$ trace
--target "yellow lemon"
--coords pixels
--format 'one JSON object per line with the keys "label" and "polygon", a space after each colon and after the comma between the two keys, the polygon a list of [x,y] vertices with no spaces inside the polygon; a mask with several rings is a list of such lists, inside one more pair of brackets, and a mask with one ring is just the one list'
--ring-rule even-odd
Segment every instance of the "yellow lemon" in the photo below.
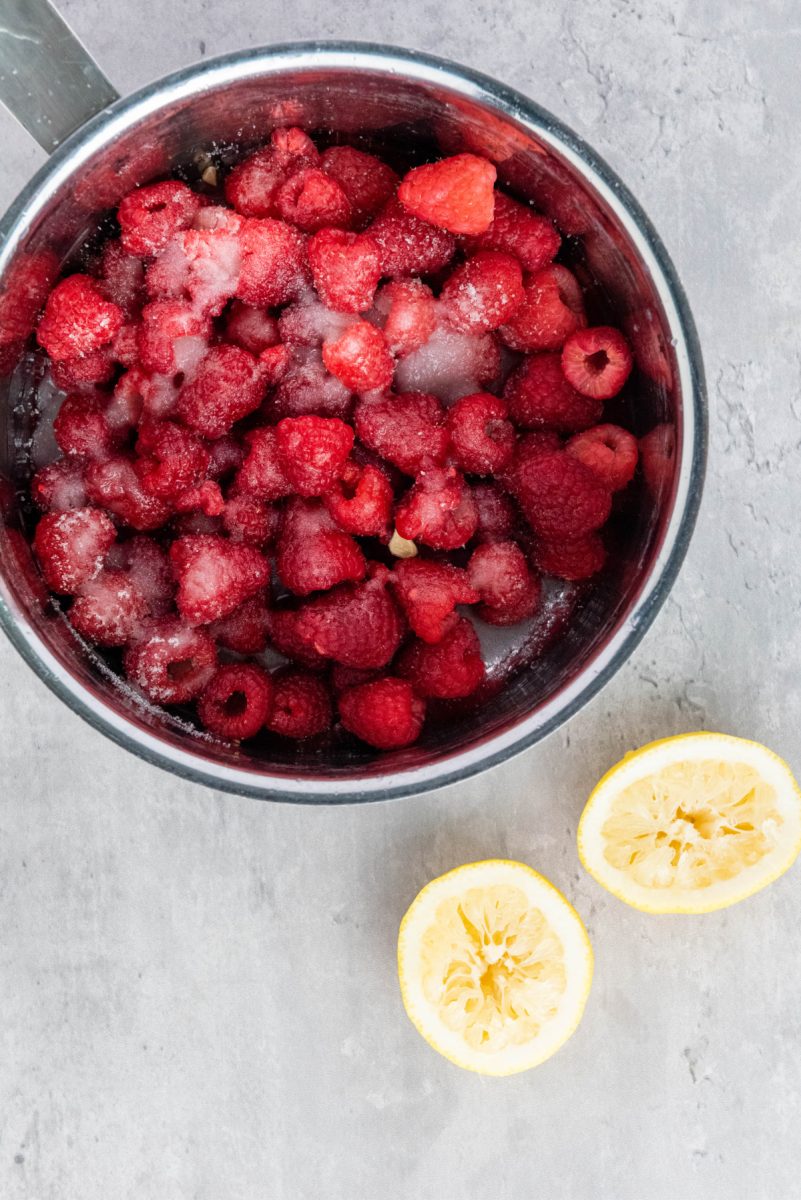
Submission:
{"label": "yellow lemon", "polygon": [[726,907],[755,893],[787,871],[801,849],[801,792],[787,764],[767,748],[755,742],[717,733],[695,733],[654,742],[630,754],[608,772],[592,792],[578,826],[578,852],[584,867],[601,885],[632,907],[652,913],[702,913]]}
{"label": "yellow lemon", "polygon": [[401,922],[398,947],[399,978],[403,1002],[411,1021],[429,1044],[456,1065],[487,1075],[508,1075],[534,1067],[552,1055],[571,1036],[581,1019],[591,984],[593,962],[592,949],[582,921],[564,896],[539,874],[521,862],[490,860],[464,865],[430,882],[416,897]]}

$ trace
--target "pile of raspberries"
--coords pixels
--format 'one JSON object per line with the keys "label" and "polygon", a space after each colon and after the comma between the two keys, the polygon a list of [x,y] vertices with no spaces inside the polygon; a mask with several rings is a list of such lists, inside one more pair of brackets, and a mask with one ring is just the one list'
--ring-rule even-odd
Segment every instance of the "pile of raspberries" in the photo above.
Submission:
{"label": "pile of raspberries", "polygon": [[613,493],[627,486],[637,467],[638,441],[622,427],[602,423],[604,403],[622,389],[633,365],[629,345],[615,327],[588,327],[581,286],[567,268],[554,262],[562,239],[550,220],[495,188],[496,170],[488,160],[466,152],[412,169],[402,179],[380,158],[345,144],[320,151],[305,132],[290,127],[230,170],[216,199],[173,179],[137,188],[118,205],[118,231],[84,272],[64,276],[50,292],[36,331],[54,383],[65,395],[53,427],[62,457],[37,470],[30,496],[41,513],[32,543],[47,587],[69,601],[68,618],[77,633],[99,647],[120,648],[127,680],[153,704],[196,705],[197,720],[212,734],[236,741],[269,731],[295,740],[320,736],[335,723],[371,746],[386,751],[413,744],[423,728],[427,701],[467,698],[480,690],[486,670],[470,611],[489,625],[510,626],[533,617],[542,601],[542,573],[566,580],[587,580],[605,565],[601,530],[610,515]]}

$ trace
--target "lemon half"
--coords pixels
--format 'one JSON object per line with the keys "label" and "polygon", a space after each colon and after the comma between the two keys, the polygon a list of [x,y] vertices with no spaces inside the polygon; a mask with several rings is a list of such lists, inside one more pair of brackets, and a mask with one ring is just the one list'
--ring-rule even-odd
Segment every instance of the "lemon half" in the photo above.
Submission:
{"label": "lemon half", "polygon": [[748,897],[788,870],[801,849],[801,793],[788,765],[762,744],[718,733],[695,733],[654,742],[629,755],[609,771],[592,792],[578,826],[578,852],[584,867],[601,885],[634,908],[653,913],[702,913],[722,908]]}
{"label": "lemon half", "polygon": [[401,922],[398,947],[399,978],[403,1002],[411,1021],[429,1044],[456,1065],[487,1075],[507,1075],[534,1067],[552,1055],[571,1036],[581,1019],[591,984],[593,962],[592,949],[582,921],[564,896],[539,874],[521,862],[490,860],[462,866],[430,882],[416,897]]}

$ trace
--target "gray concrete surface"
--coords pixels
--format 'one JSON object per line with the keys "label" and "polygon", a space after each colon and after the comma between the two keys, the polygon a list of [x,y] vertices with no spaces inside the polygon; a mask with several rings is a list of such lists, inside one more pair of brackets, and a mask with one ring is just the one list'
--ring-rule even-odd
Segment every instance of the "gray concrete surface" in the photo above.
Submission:
{"label": "gray concrete surface", "polygon": [[[798,624],[801,391],[799,11],[790,1],[570,0],[504,3],[410,0],[406,4],[177,0],[65,0],[62,7],[123,92],[198,57],[271,40],[358,36],[430,49],[493,73],[534,96],[596,145],[633,189],[663,235],[687,288],[705,349],[712,408],[711,472],[700,524],[680,583],[640,650],[597,700],[547,743],[477,780],[418,799],[376,807],[310,811],[224,797],[177,781],[116,749],[60,706],[6,645],[1,645],[0,830],[0,1196],[8,1200],[472,1200],[795,1200],[801,1193],[801,867],[741,907],[702,919],[641,917],[606,896],[579,870],[574,847],[575,822],[591,783],[628,747],[659,735],[707,726],[766,740],[801,770]],[[505,1082],[463,1074],[430,1051],[405,1020],[397,993],[393,950],[398,920],[419,885],[447,867],[488,854],[530,861],[566,890],[589,925],[598,969],[585,1021],[567,1048],[538,1071]],[[0,201],[9,201],[43,157],[2,113]]]}

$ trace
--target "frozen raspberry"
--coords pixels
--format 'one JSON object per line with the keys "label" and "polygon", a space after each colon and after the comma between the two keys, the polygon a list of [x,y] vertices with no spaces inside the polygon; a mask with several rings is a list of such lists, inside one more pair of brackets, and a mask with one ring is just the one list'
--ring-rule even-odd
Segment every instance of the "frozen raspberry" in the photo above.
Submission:
{"label": "frozen raspberry", "polygon": [[238,663],[219,666],[197,699],[197,711],[200,722],[209,731],[222,737],[234,740],[242,740],[255,736],[263,726],[269,714],[273,697],[273,685],[270,676],[261,668],[253,664]]}
{"label": "frozen raspberry", "polygon": [[274,651],[310,670],[323,670],[328,664],[328,660],[316,652],[300,634],[298,630],[300,611],[290,608],[276,608],[269,611],[268,622],[269,639]]}
{"label": "frozen raspberry", "polygon": [[165,247],[174,234],[190,227],[201,205],[201,198],[184,184],[174,179],[138,188],[122,199],[116,215],[120,225],[122,245],[127,254],[148,257],[156,255]]}
{"label": "frozen raspberry", "polygon": [[246,221],[240,234],[241,266],[236,292],[237,297],[246,303],[256,307],[268,307],[285,303],[298,298],[308,284],[309,274],[305,242],[301,234],[283,221],[266,219],[262,220],[251,219]]}
{"label": "frozen raspberry", "polygon": [[292,365],[278,385],[271,400],[271,412],[275,419],[305,415],[318,415],[348,420],[353,404],[351,392],[342,382],[327,371],[321,359],[315,359],[300,365]]}
{"label": "frozen raspberry", "polygon": [[612,327],[599,326],[576,330],[566,341],[562,350],[561,363],[567,381],[581,394],[599,400],[605,400],[617,395],[627,380],[632,367],[632,356],[628,344],[622,334]]}
{"label": "frozen raspberry", "polygon": [[330,694],[326,685],[318,676],[294,669],[288,669],[274,675],[273,705],[265,726],[275,733],[298,740],[316,736],[328,730],[332,723],[332,710]]}
{"label": "frozen raspberry", "polygon": [[10,367],[16,364],[18,352],[33,330],[37,316],[48,295],[59,268],[58,258],[51,250],[19,253],[6,271],[4,287],[0,295],[0,354]]}
{"label": "frozen raspberry", "polygon": [[384,334],[392,353],[398,357],[404,357],[423,346],[434,332],[437,322],[437,306],[431,289],[418,280],[392,282],[384,286],[377,295],[375,307],[380,317],[384,317],[383,326]]}
{"label": "frozen raspberry", "polygon": [[267,501],[274,501],[290,494],[292,487],[285,475],[279,461],[276,432],[271,428],[260,428],[248,432],[245,439],[248,449],[243,462],[235,478],[234,489],[237,494],[246,494]]}
{"label": "frozen raspberry", "polygon": [[340,475],[351,451],[354,439],[353,429],[341,420],[314,416],[284,418],[276,427],[276,442],[279,464],[294,491],[303,496],[321,496],[333,487]]}
{"label": "frozen raspberry", "polygon": [[136,449],[138,457],[134,465],[143,487],[150,494],[168,500],[175,499],[184,491],[197,485],[204,477],[209,464],[209,454],[199,437],[173,421],[154,421],[147,418],[140,426]]}
{"label": "frozen raspberry", "polygon": [[42,511],[61,511],[85,507],[86,503],[86,493],[84,483],[84,474],[85,464],[81,459],[59,459],[40,469],[33,477],[30,487],[31,497],[38,508]]}
{"label": "frozen raspberry", "polygon": [[229,345],[220,345],[212,348],[201,362],[194,378],[181,389],[177,404],[177,412],[186,424],[207,438],[217,438],[227,433],[233,424],[258,408],[264,397],[264,385],[262,369],[257,359],[238,347]]}
{"label": "frozen raspberry", "polygon": [[279,509],[251,495],[242,494],[230,497],[226,502],[222,515],[224,528],[233,542],[242,542],[262,548],[275,539],[280,523]]}
{"label": "frozen raspberry", "polygon": [[398,198],[405,208],[421,219],[455,234],[477,235],[486,232],[493,220],[496,168],[487,160],[471,154],[460,154],[412,169],[403,179],[398,189]]}
{"label": "frozen raspberry", "polygon": [[330,678],[333,691],[337,695],[348,689],[370,681],[377,677],[377,670],[360,669],[344,666],[335,662],[331,669]]}
{"label": "frozen raspberry", "polygon": [[97,459],[107,458],[114,450],[115,438],[105,419],[105,402],[99,395],[72,394],[63,401],[53,424],[53,432],[58,446],[65,454]]}
{"label": "frozen raspberry", "polygon": [[199,534],[186,536],[176,539],[170,548],[170,559],[178,582],[177,605],[182,616],[192,625],[205,624],[231,613],[247,598],[266,586],[269,576],[269,564],[262,554],[251,546],[231,542],[221,536]]}
{"label": "frozen raspberry", "polygon": [[505,402],[489,393],[477,393],[460,399],[448,410],[447,427],[450,438],[450,447],[458,466],[468,474],[491,475],[504,469],[512,459],[516,438],[515,431],[507,419],[507,406]]}
{"label": "frozen raspberry", "polygon": [[453,550],[466,544],[475,533],[478,520],[477,509],[470,489],[459,472],[452,468],[447,469],[436,467],[421,471],[412,487],[395,507],[395,525],[399,534],[409,540],[422,543],[438,550]]}
{"label": "frozen raspberry", "polygon": [[291,173],[318,162],[319,155],[312,141],[301,129],[279,129],[273,132],[270,146],[258,151],[238,164],[227,177],[225,184],[225,198],[241,214],[252,217],[265,217],[275,215],[275,197],[280,186]]}
{"label": "frozen raspberry", "polygon": [[457,699],[472,695],[479,687],[485,678],[485,668],[478,637],[472,624],[467,618],[459,618],[439,643],[432,645],[415,638],[401,653],[397,664],[399,673],[409,679],[416,692],[421,696],[444,699]]}
{"label": "frozen raspberry", "polygon": [[265,385],[269,388],[274,388],[285,378],[289,371],[293,360],[291,350],[286,345],[277,344],[260,351],[259,360],[264,375]]}
{"label": "frozen raspberry", "polygon": [[477,253],[453,271],[445,283],[440,296],[442,307],[451,325],[462,332],[481,333],[495,330],[511,318],[524,300],[522,272],[519,262],[510,255],[486,249]]}
{"label": "frozen raspberry", "polygon": [[[199,312],[216,316],[237,292],[242,266],[243,247],[241,229],[226,220],[207,228],[185,230],[177,235],[147,268],[146,283],[149,296],[154,299],[188,299]],[[221,210],[227,217],[234,216],[225,210],[211,208],[203,211],[211,218]],[[243,218],[236,218],[241,226]]]}
{"label": "frozen raspberry", "polygon": [[436,394],[446,403],[488,387],[493,389],[500,381],[501,358],[499,345],[493,334],[476,335],[459,332],[442,321],[423,346],[400,360],[395,373],[395,387],[400,391],[421,391]]}
{"label": "frozen raspberry", "polygon": [[646,486],[653,497],[659,499],[671,484],[674,476],[676,448],[676,432],[673,423],[664,423],[657,426],[639,440],[639,450]]}
{"label": "frozen raspberry", "polygon": [[314,591],[329,589],[342,582],[362,579],[366,571],[366,563],[362,551],[350,535],[339,529],[321,502],[293,499],[286,508],[276,551],[276,569],[281,580],[288,589],[298,595],[306,595]]}
{"label": "frozen raspberry", "polygon": [[445,424],[445,412],[435,396],[422,393],[405,393],[364,399],[355,407],[354,420],[357,436],[364,445],[397,466],[408,475],[417,475],[427,463],[443,464],[448,451],[449,437]]}
{"label": "frozen raspberry", "polygon": [[239,301],[234,301],[226,314],[225,325],[225,339],[257,357],[265,350],[276,345],[279,341],[278,324],[276,320],[262,309],[249,306]]}
{"label": "frozen raspberry", "polygon": [[208,473],[209,477],[220,480],[226,478],[241,467],[245,457],[245,447],[236,437],[229,435],[216,439],[205,442],[210,458]]}
{"label": "frozen raspberry", "polygon": [[311,355],[306,352],[310,350],[320,351],[324,340],[330,340],[335,338],[357,320],[353,314],[333,312],[317,299],[308,298],[298,303],[288,306],[282,312],[279,319],[279,333],[282,340],[294,353],[298,353],[298,360],[302,362],[316,361],[316,355]]}
{"label": "frozen raspberry", "polygon": [[430,274],[440,270],[449,263],[455,251],[455,241],[450,234],[416,217],[402,206],[397,199],[391,198],[368,228],[366,232],[378,243],[381,256],[382,273],[393,277]]}
{"label": "frozen raspberry", "polygon": [[324,151],[321,157],[321,168],[337,182],[349,201],[353,222],[358,225],[375,215],[396,190],[398,178],[393,170],[381,160],[372,155],[349,146],[333,146]]}
{"label": "frozen raspberry", "polygon": [[504,398],[508,401],[510,418],[521,428],[548,428],[564,432],[577,432],[598,423],[602,412],[601,402],[576,391],[564,376],[558,354],[537,354],[526,358],[509,377],[504,388]]}
{"label": "frozen raspberry", "polygon": [[262,653],[267,646],[270,616],[263,594],[259,593],[250,598],[225,617],[219,619],[208,626],[209,633],[221,647],[245,655]]}
{"label": "frozen raspberry", "polygon": [[138,343],[139,327],[139,322],[130,321],[123,325],[118,332],[109,348],[97,353],[109,355],[114,363],[118,363],[126,368],[130,368],[138,364],[140,356]]}
{"label": "frozen raspberry", "polygon": [[206,351],[211,329],[209,318],[199,314],[185,302],[170,300],[152,302],[143,307],[137,338],[141,365],[146,371],[167,374],[186,371],[196,365]]}
{"label": "frozen raspberry", "polygon": [[140,309],[144,293],[144,283],[145,279],[144,266],[140,257],[127,253],[120,240],[112,240],[105,243],[100,260],[98,286],[107,299],[119,306],[127,316],[132,317]]}
{"label": "frozen raspberry", "polygon": [[175,406],[178,390],[171,380],[161,375],[151,376],[135,365],[120,377],[105,411],[105,419],[121,443],[125,441],[137,425],[143,414],[158,419],[168,416]]}
{"label": "frozen raspberry", "polygon": [[349,233],[336,228],[323,228],[310,239],[308,254],[314,285],[324,304],[339,312],[357,313],[370,309],[375,291],[382,274],[378,244],[366,234]]}
{"label": "frozen raspberry", "polygon": [[495,483],[478,483],[473,486],[473,497],[478,513],[478,525],[474,537],[481,542],[489,542],[506,540],[514,529],[517,519],[517,515],[513,502]]}
{"label": "frozen raspberry", "polygon": [[458,619],[455,609],[457,604],[475,604],[479,599],[479,593],[472,587],[465,571],[452,565],[418,558],[399,561],[395,566],[392,577],[395,593],[413,632],[424,641],[432,644],[441,641],[446,632],[453,627]]}
{"label": "frozen raspberry", "polygon": [[352,535],[388,538],[393,502],[393,488],[384,471],[370,464],[359,465],[353,461],[346,463],[339,478],[323,497],[326,508],[338,526]]}
{"label": "frozen raspberry", "polygon": [[177,514],[190,513],[198,510],[208,517],[217,518],[221,516],[225,508],[225,501],[218,483],[207,479],[200,483],[193,485],[176,495],[172,503]]}
{"label": "frozen raspberry", "polygon": [[536,273],[548,265],[556,255],[561,243],[561,238],[550,220],[502,193],[496,192],[493,218],[489,227],[472,242],[467,243],[475,248],[496,250],[514,255],[527,272]]}
{"label": "frozen raspberry", "polygon": [[594,427],[571,438],[566,445],[566,451],[583,463],[613,492],[625,488],[634,476],[638,460],[638,448],[636,438],[626,430],[612,423]]}
{"label": "frozen raspberry", "polygon": [[336,180],[318,168],[308,167],[290,176],[279,188],[275,197],[275,207],[282,218],[304,232],[311,233],[326,227],[346,227],[352,219],[352,210],[346,194]]}
{"label": "frozen raspberry", "polygon": [[324,342],[322,356],[326,368],[353,392],[360,393],[388,387],[392,380],[394,363],[382,331],[367,321],[359,321],[348,327],[336,340]]}
{"label": "frozen raspberry", "polygon": [[124,314],[118,306],[104,297],[95,280],[86,275],[74,274],[59,282],[49,296],[37,330],[37,339],[53,360],[75,359],[102,349],[112,341],[124,322]]}
{"label": "frozen raspberry", "polygon": [[389,663],[400,645],[404,630],[402,618],[384,582],[378,579],[371,579],[363,583],[345,584],[309,601],[298,612],[297,630],[300,636],[314,651],[345,666],[368,669],[379,668]]}
{"label": "frozen raspberry", "polygon": [[65,391],[81,389],[88,385],[107,383],[115,373],[115,360],[109,347],[72,359],[66,359],[52,362],[51,367],[52,378],[57,387]]}
{"label": "frozen raspberry", "polygon": [[481,544],[473,553],[468,564],[467,572],[470,583],[480,597],[482,602],[477,615],[489,624],[503,626],[512,625],[532,615],[539,606],[541,595],[540,580],[530,570],[524,554],[514,541]]}
{"label": "frozen raspberry", "polygon": [[561,349],[567,337],[586,323],[580,286],[573,275],[563,266],[553,265],[539,272],[526,283],[524,301],[499,330],[502,340],[511,348],[518,351],[556,351]]}
{"label": "frozen raspberry", "polygon": [[598,533],[591,533],[585,537],[569,541],[552,541],[536,540],[532,550],[532,559],[536,566],[545,574],[572,581],[582,581],[596,574],[603,568],[607,555],[602,541]]}
{"label": "frozen raspberry", "polygon": [[163,616],[172,608],[175,592],[175,586],[167,553],[150,536],[138,534],[123,542],[116,543],[110,550],[105,565],[110,569],[123,572],[146,601],[149,614],[153,616]]}
{"label": "frozen raspberry", "polygon": [[116,530],[109,517],[98,509],[80,508],[64,511],[47,513],[39,520],[33,540],[33,547],[47,585],[54,591],[73,595],[100,573],[108,550],[116,539]]}
{"label": "frozen raspberry", "polygon": [[193,699],[202,691],[213,675],[217,662],[216,646],[206,630],[190,628],[175,616],[149,621],[137,639],[125,652],[124,665],[127,676],[151,701],[160,704],[183,704]]}
{"label": "frozen raspberry", "polygon": [[103,570],[99,575],[84,586],[69,610],[69,620],[78,633],[86,639],[103,646],[121,646],[128,643],[148,614],[148,604],[129,575],[123,571]]}
{"label": "frozen raspberry", "polygon": [[386,676],[344,691],[338,696],[338,708],[342,726],[361,740],[380,750],[401,749],[416,741],[421,731],[425,715],[425,704],[406,680]]}
{"label": "frozen raspberry", "polygon": [[514,493],[530,526],[539,537],[548,540],[572,540],[581,538],[601,527],[607,521],[611,508],[611,493],[590,470],[575,458],[561,450],[539,454],[516,466],[513,484]]}

